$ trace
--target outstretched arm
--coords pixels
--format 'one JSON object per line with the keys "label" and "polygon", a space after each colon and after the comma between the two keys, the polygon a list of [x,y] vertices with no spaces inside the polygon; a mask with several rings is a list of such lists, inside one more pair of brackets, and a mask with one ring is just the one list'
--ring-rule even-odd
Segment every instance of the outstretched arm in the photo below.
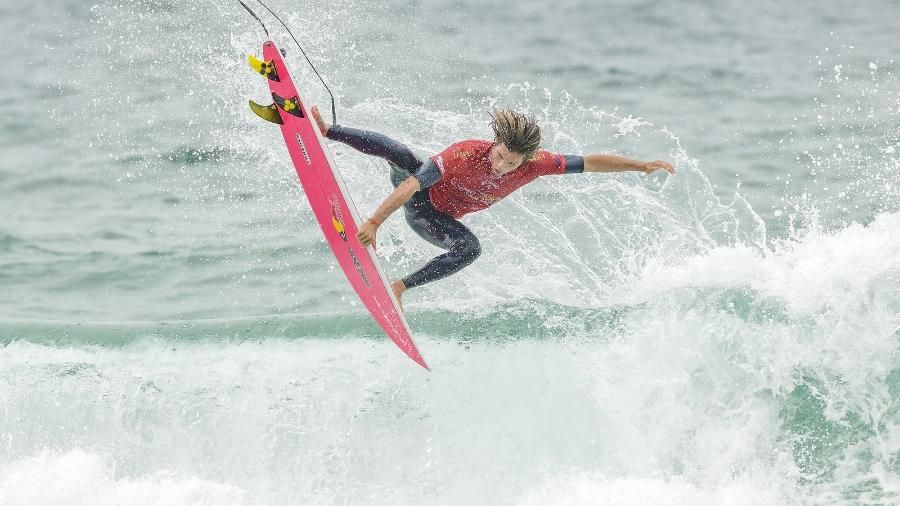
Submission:
{"label": "outstretched arm", "polygon": [[397,186],[397,187],[382,203],[377,209],[370,219],[362,224],[356,236],[359,241],[364,247],[374,243],[378,226],[382,223],[394,212],[405,204],[413,195],[413,194],[421,189],[421,185],[418,179],[414,176],[410,176]]}
{"label": "outstretched arm", "polygon": [[584,155],[584,172],[606,172],[639,171],[649,174],[659,169],[667,170],[671,174],[675,174],[675,169],[670,163],[660,160],[648,162],[640,161],[612,155],[600,154]]}

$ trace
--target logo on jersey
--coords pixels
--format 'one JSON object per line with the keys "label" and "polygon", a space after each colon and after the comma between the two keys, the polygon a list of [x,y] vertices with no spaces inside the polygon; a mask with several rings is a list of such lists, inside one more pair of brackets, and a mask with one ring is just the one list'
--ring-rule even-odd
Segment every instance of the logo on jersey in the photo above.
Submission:
{"label": "logo on jersey", "polygon": [[477,153],[473,151],[469,150],[461,150],[463,149],[455,151],[452,158],[467,161],[471,158],[475,157]]}

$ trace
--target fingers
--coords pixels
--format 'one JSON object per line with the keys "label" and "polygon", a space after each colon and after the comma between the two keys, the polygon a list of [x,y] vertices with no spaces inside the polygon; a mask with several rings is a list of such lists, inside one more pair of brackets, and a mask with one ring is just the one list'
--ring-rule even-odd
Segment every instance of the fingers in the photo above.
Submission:
{"label": "fingers", "polygon": [[645,173],[649,174],[659,169],[663,169],[672,174],[676,172],[675,168],[670,163],[661,160],[657,160],[646,164]]}
{"label": "fingers", "polygon": [[357,233],[356,237],[362,246],[366,247],[373,243],[374,239],[374,235],[371,235],[363,231]]}
{"label": "fingers", "polygon": [[377,228],[370,223],[372,222],[366,222],[361,226],[356,235],[357,240],[359,241],[362,246],[366,247],[370,245],[374,245],[376,236]]}

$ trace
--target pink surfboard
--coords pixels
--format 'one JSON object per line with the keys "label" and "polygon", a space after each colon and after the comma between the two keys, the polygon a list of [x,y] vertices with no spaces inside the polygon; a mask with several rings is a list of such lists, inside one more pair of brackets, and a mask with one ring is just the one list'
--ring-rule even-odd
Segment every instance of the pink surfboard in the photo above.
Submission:
{"label": "pink surfboard", "polygon": [[332,156],[294,86],[278,49],[272,41],[266,41],[263,45],[264,64],[261,73],[269,77],[267,81],[282,122],[281,129],[287,148],[313,212],[338,263],[362,302],[380,327],[407,356],[427,369],[427,365],[413,341],[409,327],[391,290],[372,246],[364,247],[355,239],[361,219],[336,167]]}

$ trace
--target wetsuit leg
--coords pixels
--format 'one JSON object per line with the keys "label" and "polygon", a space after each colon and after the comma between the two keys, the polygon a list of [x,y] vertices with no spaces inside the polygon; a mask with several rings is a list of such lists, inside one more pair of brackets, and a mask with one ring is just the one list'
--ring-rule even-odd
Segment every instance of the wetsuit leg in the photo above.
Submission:
{"label": "wetsuit leg", "polygon": [[405,217],[411,228],[421,237],[430,243],[448,251],[434,258],[420,269],[401,280],[408,289],[449,276],[472,263],[481,253],[480,243],[476,236],[463,224],[449,215],[435,210],[427,199],[427,193],[423,197],[419,191],[405,207]]}
{"label": "wetsuit leg", "polygon": [[405,145],[379,133],[334,125],[329,128],[327,138],[344,143],[364,153],[382,158],[411,174],[415,173],[424,162],[418,157]]}

